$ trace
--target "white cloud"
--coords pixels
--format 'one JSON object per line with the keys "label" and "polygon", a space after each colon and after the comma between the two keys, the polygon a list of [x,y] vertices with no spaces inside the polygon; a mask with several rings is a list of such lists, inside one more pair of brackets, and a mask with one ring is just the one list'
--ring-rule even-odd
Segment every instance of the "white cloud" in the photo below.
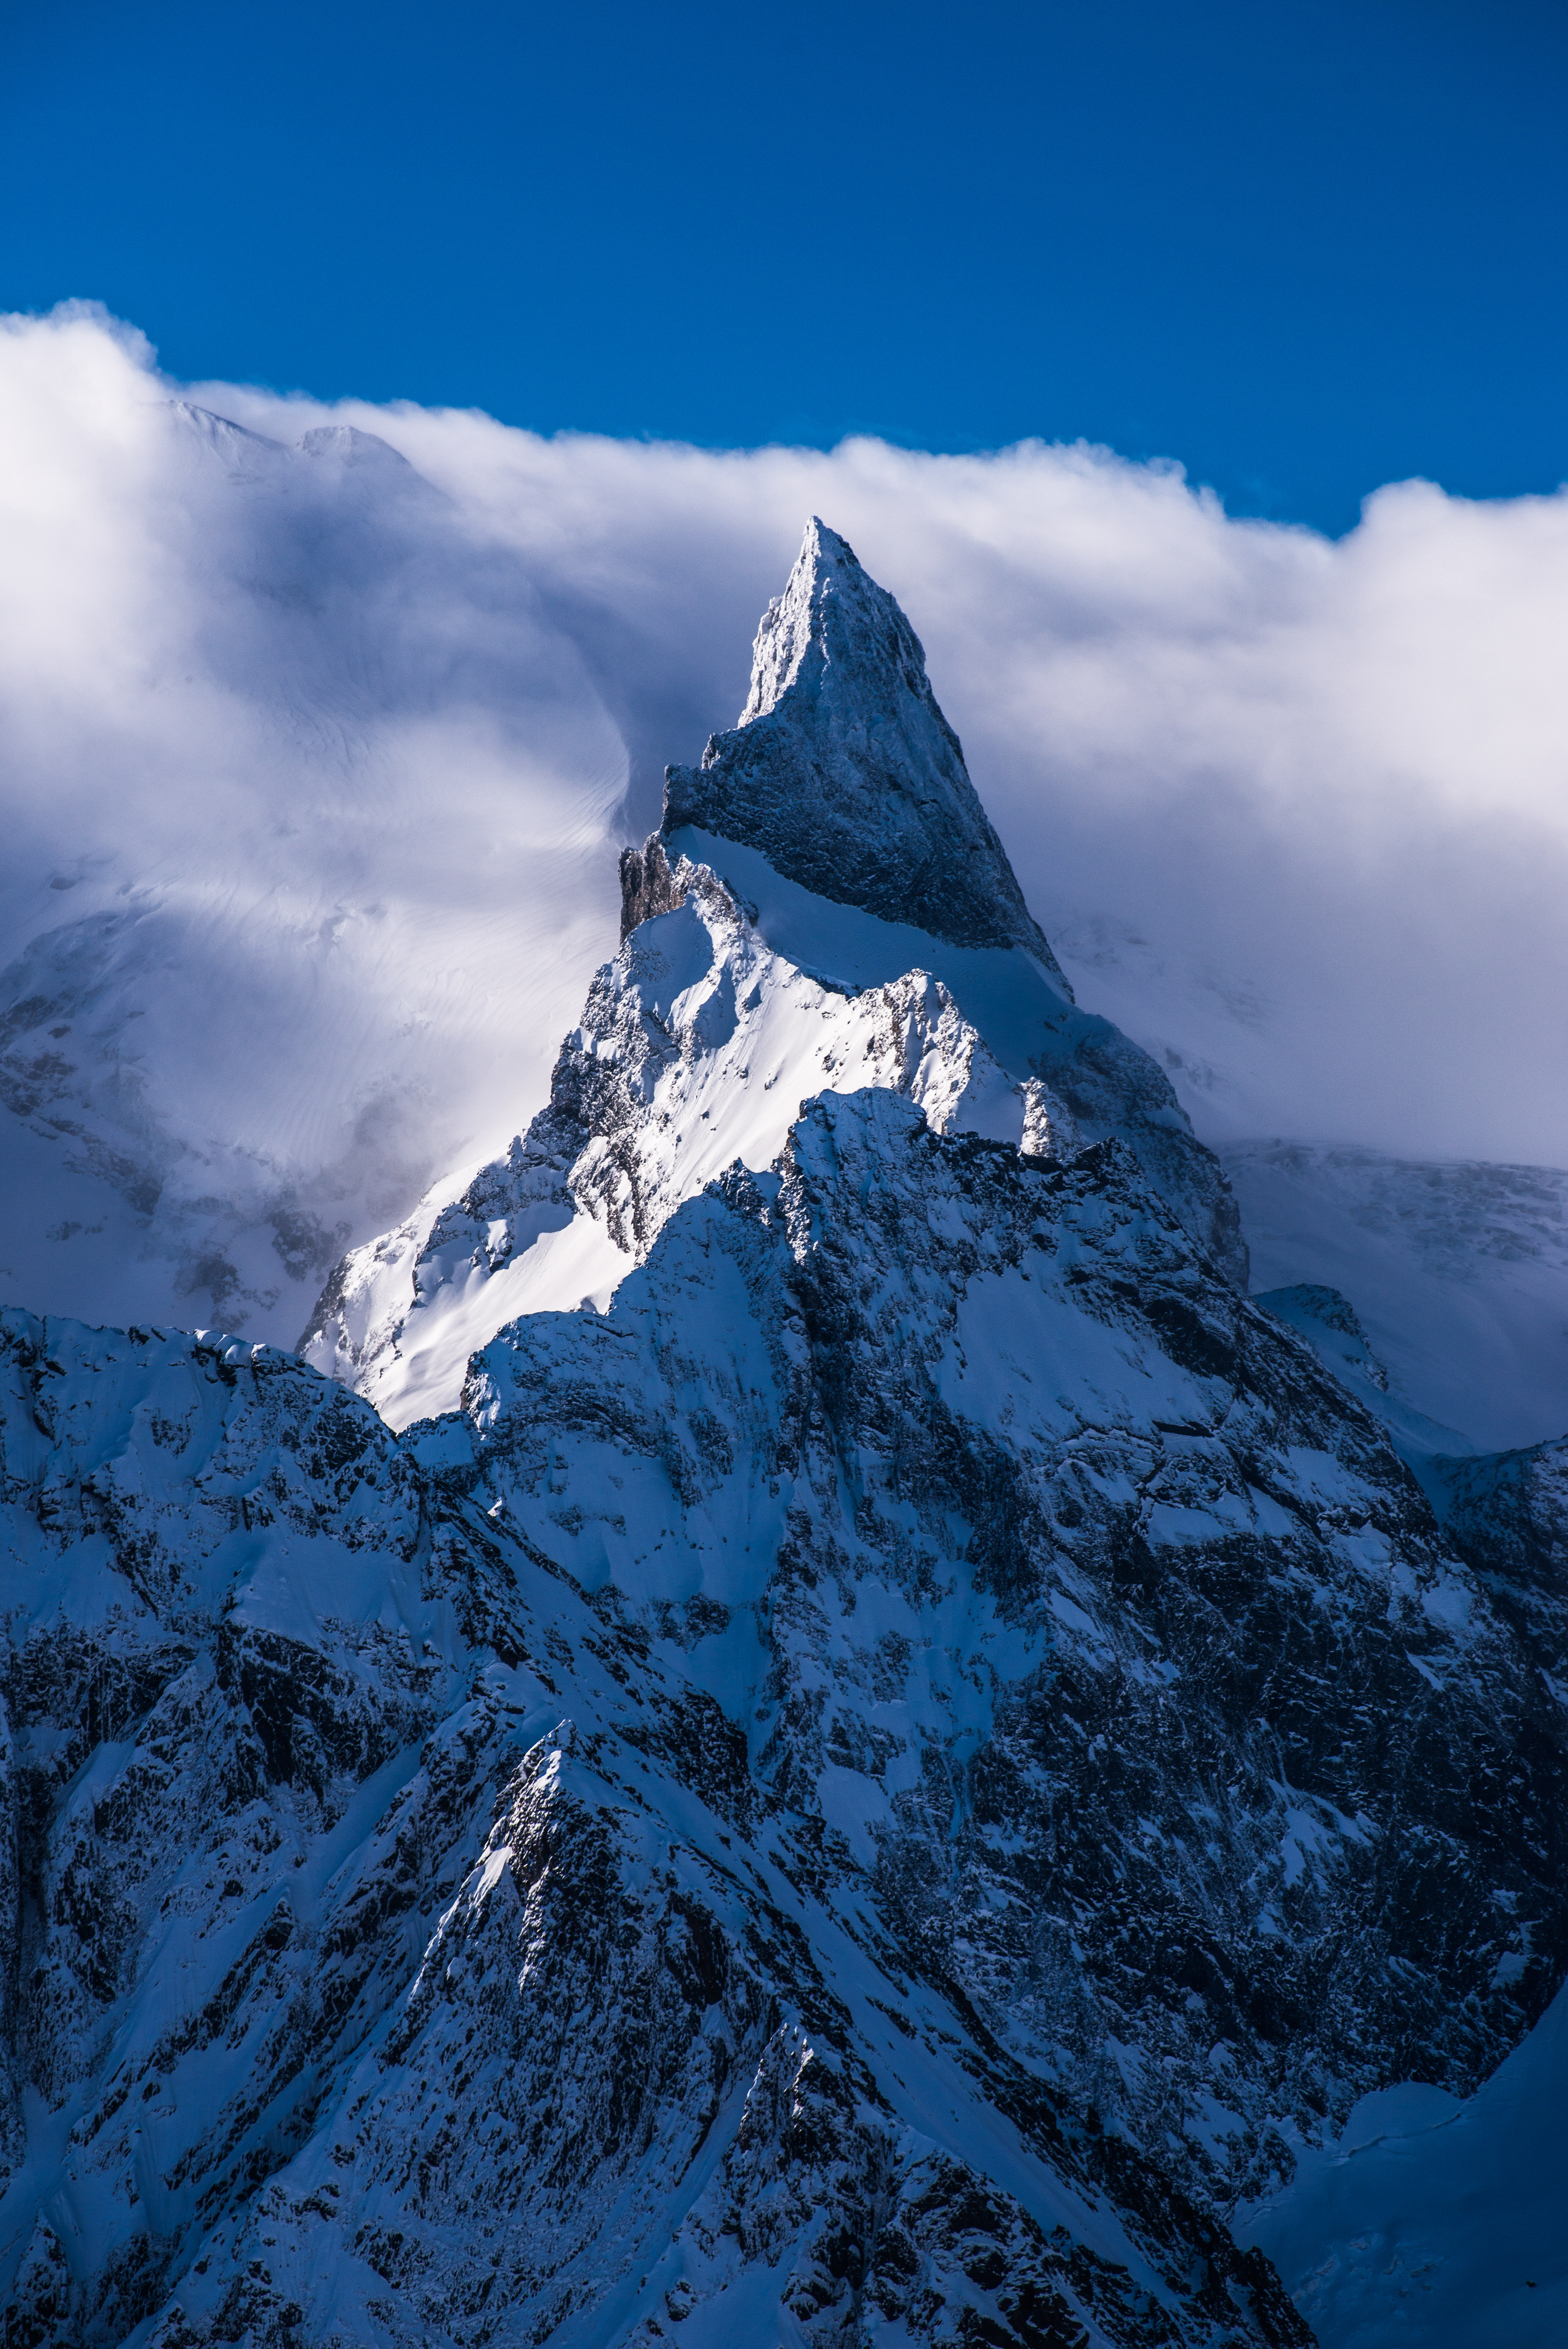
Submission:
{"label": "white cloud", "polygon": [[[148,353],[98,316],[15,322],[0,339],[0,687],[7,745],[0,916],[8,962],[47,929],[25,985],[67,953],[88,1010],[69,1022],[58,1102],[90,1093],[103,1143],[135,1133],[167,1181],[158,1247],[185,1251],[187,1272],[217,1242],[189,1201],[250,1186],[252,1220],[278,1199],[359,1237],[442,1157],[501,1138],[541,1096],[552,1050],[614,929],[613,813],[629,763],[635,824],[655,818],[658,772],[738,710],[758,613],[781,584],[808,512],[821,512],[904,604],[1031,900],[1077,971],[1081,994],[1170,1055],[1199,1123],[1214,1135],[1267,1133],[1568,1164],[1568,498],[1467,504],[1420,482],[1381,491],[1346,540],[1230,519],[1176,473],[1075,448],[941,459],[874,444],[737,454],[524,433],[472,414],[311,403],[219,384],[184,395],[281,445],[271,450],[174,426]],[[281,1285],[264,1219],[254,1248],[225,1241],[246,1288]],[[361,445],[302,439],[346,424],[389,442],[411,471]],[[272,1310],[286,1317],[315,1275],[307,1267]]]}
{"label": "white cloud", "polygon": [[[172,408],[142,354],[88,314],[14,325],[0,340],[0,690],[6,742],[0,909],[9,1022],[5,1175],[13,1208],[0,1242],[13,1295],[75,1310],[221,1316],[293,1337],[342,1235],[374,1231],[455,1155],[503,1143],[519,1098],[537,1096],[614,913],[613,815],[626,781],[623,741],[573,642],[549,620],[524,567],[380,443],[360,443],[341,428],[287,449]],[[108,1215],[84,1164],[152,1216],[146,1229]],[[70,1247],[36,1234],[76,1222]]]}

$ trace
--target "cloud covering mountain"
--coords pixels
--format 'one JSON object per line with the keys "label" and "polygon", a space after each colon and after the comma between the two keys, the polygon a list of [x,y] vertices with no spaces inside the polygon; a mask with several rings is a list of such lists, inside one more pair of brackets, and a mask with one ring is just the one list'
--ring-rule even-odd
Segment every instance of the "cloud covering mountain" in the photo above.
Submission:
{"label": "cloud covering mountain", "polygon": [[337,1248],[386,1225],[441,1167],[495,1152],[542,1098],[553,1047],[614,938],[614,847],[654,821],[664,762],[688,760],[741,706],[755,620],[813,511],[827,515],[912,612],[984,802],[1079,994],[1161,1055],[1201,1129],[1214,1139],[1276,1133],[1406,1153],[1568,1164],[1563,1058],[1568,731],[1568,497],[1470,505],[1419,482],[1381,491],[1346,540],[1230,518],[1177,471],[1081,447],[940,459],[872,443],[738,453],[526,433],[470,414],[288,399],[242,387],[170,385],[136,336],[85,309],[9,323],[0,341],[0,698],[7,859],[0,882],[10,1225],[0,1252],[12,1294],[97,1319],[183,1311],[289,1340]]}

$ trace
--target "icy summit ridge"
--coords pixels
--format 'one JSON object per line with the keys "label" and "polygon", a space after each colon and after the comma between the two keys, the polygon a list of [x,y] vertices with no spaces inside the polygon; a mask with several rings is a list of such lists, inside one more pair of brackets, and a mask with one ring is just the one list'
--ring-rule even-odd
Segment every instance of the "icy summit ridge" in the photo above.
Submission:
{"label": "icy summit ridge", "polygon": [[771,601],[758,628],[749,692],[737,728],[710,738],[699,766],[666,768],[664,837],[688,825],[760,850],[777,872],[823,896],[967,947],[1020,947],[1039,957],[1068,999],[1072,995],[969,778],[959,740],[939,707],[926,674],[923,648],[897,601],[866,573],[844,538],[813,517],[782,595]]}

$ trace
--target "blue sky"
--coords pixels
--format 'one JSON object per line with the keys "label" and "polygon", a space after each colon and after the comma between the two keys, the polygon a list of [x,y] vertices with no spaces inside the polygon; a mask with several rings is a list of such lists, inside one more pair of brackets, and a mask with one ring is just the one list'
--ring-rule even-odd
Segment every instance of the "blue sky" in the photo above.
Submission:
{"label": "blue sky", "polygon": [[1418,472],[1470,496],[1552,489],[1567,472],[1568,17],[1560,8],[1457,0],[1316,0],[1294,5],[969,5],[594,6],[281,0],[266,12],[9,0],[0,9],[0,305],[26,310],[91,296],[145,329],[172,373],[481,408],[511,423],[743,445],[779,439],[826,445],[858,429],[935,450],[1085,436],[1135,457],[1172,456],[1241,511],[1347,528],[1368,489]]}

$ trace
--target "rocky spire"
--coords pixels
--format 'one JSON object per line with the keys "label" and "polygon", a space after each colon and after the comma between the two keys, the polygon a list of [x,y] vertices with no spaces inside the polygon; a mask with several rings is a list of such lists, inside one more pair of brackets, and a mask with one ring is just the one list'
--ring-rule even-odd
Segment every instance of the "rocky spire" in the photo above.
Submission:
{"label": "rocky spire", "polygon": [[961,746],[931,692],[922,647],[894,598],[870,578],[843,538],[813,518],[782,597],[772,601],[758,630],[749,696],[737,729],[710,739],[700,767],[666,769],[665,833],[690,825],[759,849],[779,873],[824,896],[967,947],[1024,947],[1043,958],[1059,985],[1069,993],[965,770]]}

